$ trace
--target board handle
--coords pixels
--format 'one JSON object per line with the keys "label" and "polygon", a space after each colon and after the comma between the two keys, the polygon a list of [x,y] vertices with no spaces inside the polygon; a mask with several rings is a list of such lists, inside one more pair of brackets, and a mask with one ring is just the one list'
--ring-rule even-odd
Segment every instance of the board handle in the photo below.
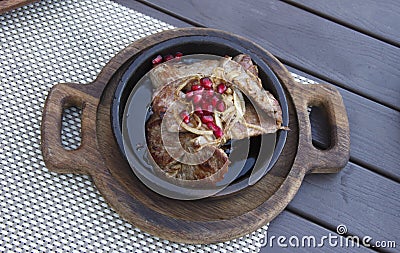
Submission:
{"label": "board handle", "polygon": [[[91,174],[90,168],[98,168],[102,160],[97,149],[96,138],[96,112],[99,100],[95,95],[89,93],[88,85],[69,83],[63,83],[53,86],[48,95],[45,104],[42,117],[41,132],[41,145],[43,158],[47,168],[51,171],[62,173],[68,173]],[[76,150],[67,150],[63,147],[61,136],[63,110],[72,106],[78,107],[82,110],[81,119],[81,144]]]}
{"label": "board handle", "polygon": [[306,159],[309,161],[308,172],[311,173],[336,173],[346,165],[350,156],[350,133],[347,114],[342,98],[342,97],[337,89],[331,85],[327,84],[301,84],[302,92],[301,94],[303,103],[302,108],[305,112],[309,106],[313,106],[323,108],[327,113],[330,132],[331,144],[327,149],[322,150],[315,147],[312,143],[311,123],[307,113],[304,118],[306,119],[305,133],[306,143],[308,150]]}

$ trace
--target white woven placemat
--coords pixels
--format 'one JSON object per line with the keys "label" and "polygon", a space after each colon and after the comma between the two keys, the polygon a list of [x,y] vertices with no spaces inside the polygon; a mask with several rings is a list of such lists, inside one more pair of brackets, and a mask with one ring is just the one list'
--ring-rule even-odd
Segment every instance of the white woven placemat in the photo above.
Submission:
{"label": "white woven placemat", "polygon": [[[123,220],[106,203],[95,187],[90,177],[70,174],[57,174],[48,171],[42,159],[40,148],[40,124],[43,105],[49,89],[55,84],[61,82],[87,83],[93,81],[107,61],[119,51],[132,42],[142,37],[173,27],[165,23],[107,0],[71,0],[61,1],[45,0],[9,12],[0,16],[0,161],[0,252],[258,252],[267,229],[267,225],[248,235],[238,239],[223,243],[204,245],[194,245],[178,244],[149,235]],[[71,108],[65,111],[63,123],[63,144],[68,149],[73,149],[79,146],[80,111],[76,108]],[[298,81],[307,82],[311,81],[295,75]]]}

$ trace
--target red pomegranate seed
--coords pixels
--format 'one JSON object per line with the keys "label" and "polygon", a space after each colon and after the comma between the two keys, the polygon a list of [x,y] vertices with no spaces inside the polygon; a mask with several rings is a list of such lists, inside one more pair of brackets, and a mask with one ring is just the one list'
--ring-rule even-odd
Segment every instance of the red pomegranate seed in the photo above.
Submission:
{"label": "red pomegranate seed", "polygon": [[213,84],[210,78],[206,77],[200,79],[200,84],[206,89],[210,89],[212,88],[212,84]]}
{"label": "red pomegranate seed", "polygon": [[207,91],[207,88],[204,92],[206,97],[208,98],[212,98],[214,95],[214,91],[212,89],[208,89]]}
{"label": "red pomegranate seed", "polygon": [[217,92],[221,94],[225,92],[227,90],[227,86],[223,83],[222,83],[218,85],[217,88]]}
{"label": "red pomegranate seed", "polygon": [[161,55],[157,55],[152,61],[152,64],[155,65],[159,64],[163,62],[163,57]]}
{"label": "red pomegranate seed", "polygon": [[191,90],[194,91],[203,90],[203,87],[202,86],[198,84],[194,84],[193,86],[192,84]]}
{"label": "red pomegranate seed", "polygon": [[190,121],[190,117],[187,111],[182,111],[180,114],[180,115],[182,118],[184,123],[188,124]]}
{"label": "red pomegranate seed", "polygon": [[183,55],[184,54],[180,52],[176,52],[175,54],[175,58],[181,58]]}
{"label": "red pomegranate seed", "polygon": [[170,54],[164,57],[165,62],[166,61],[168,61],[174,59],[174,56]]}
{"label": "red pomegranate seed", "polygon": [[213,122],[210,122],[206,124],[209,129],[213,131],[213,132],[219,130],[217,129],[221,129]]}
{"label": "red pomegranate seed", "polygon": [[212,106],[215,107],[217,106],[218,102],[220,102],[219,98],[217,96],[213,96],[210,101]]}
{"label": "red pomegranate seed", "polygon": [[222,137],[223,136],[223,132],[222,129],[217,126],[218,129],[217,129],[214,131],[213,132],[216,138],[218,139]]}
{"label": "red pomegranate seed", "polygon": [[197,115],[201,117],[202,115],[203,117],[204,113],[202,109],[200,109],[202,108],[198,106],[196,107],[195,107],[194,111]]}
{"label": "red pomegranate seed", "polygon": [[226,108],[225,105],[226,104],[222,101],[221,101],[217,104],[216,109],[220,112],[224,112]]}
{"label": "red pomegranate seed", "polygon": [[194,94],[193,91],[190,91],[185,94],[185,98],[188,99],[192,98]]}
{"label": "red pomegranate seed", "polygon": [[206,109],[207,112],[212,113],[213,113],[214,109],[214,107],[212,105],[208,105],[208,107]]}
{"label": "red pomegranate seed", "polygon": [[211,112],[209,113],[213,112],[214,107],[207,101],[205,100],[203,100],[201,106],[202,104],[202,110],[205,112]]}
{"label": "red pomegranate seed", "polygon": [[206,124],[210,122],[213,122],[214,120],[214,118],[210,115],[205,115],[201,117],[201,119],[202,123]]}
{"label": "red pomegranate seed", "polygon": [[198,94],[195,94],[192,99],[193,103],[196,104],[200,103],[202,100],[202,95]]}
{"label": "red pomegranate seed", "polygon": [[211,115],[214,113],[211,111],[207,110],[203,110],[203,115]]}

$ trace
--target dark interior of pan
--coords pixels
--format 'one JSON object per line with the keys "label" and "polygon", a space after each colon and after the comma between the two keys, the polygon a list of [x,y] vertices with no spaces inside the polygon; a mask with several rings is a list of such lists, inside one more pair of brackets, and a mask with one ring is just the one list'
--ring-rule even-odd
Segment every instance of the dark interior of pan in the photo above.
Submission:
{"label": "dark interior of pan", "polygon": [[[262,49],[258,50],[254,50],[254,44],[252,44],[253,51],[248,50],[246,46],[249,42],[239,38],[235,41],[216,36],[202,36],[197,35],[191,36],[179,37],[163,41],[137,55],[128,65],[127,69],[120,80],[114,95],[112,107],[112,124],[115,137],[122,153],[124,153],[122,134],[122,123],[123,113],[129,96],[132,90],[137,83],[152,67],[152,60],[155,56],[172,54],[176,52],[181,52],[185,55],[196,54],[210,54],[220,56],[235,56],[242,53],[249,54],[254,63],[258,66],[259,76],[265,89],[269,91],[279,100],[282,110],[283,125],[288,127],[289,121],[288,108],[285,93],[279,80],[275,74],[271,69],[262,59],[265,53]],[[248,161],[243,168],[235,180],[227,187],[215,196],[220,196],[232,193],[241,190],[249,185],[249,175],[254,166],[254,161]],[[279,130],[276,136],[276,141],[271,160],[262,166],[267,166],[263,173],[265,174],[270,170],[277,160],[284,146],[287,135],[287,131]],[[250,141],[250,149],[249,154],[258,157],[262,157],[263,155],[259,148],[260,142],[260,137],[252,137]]]}

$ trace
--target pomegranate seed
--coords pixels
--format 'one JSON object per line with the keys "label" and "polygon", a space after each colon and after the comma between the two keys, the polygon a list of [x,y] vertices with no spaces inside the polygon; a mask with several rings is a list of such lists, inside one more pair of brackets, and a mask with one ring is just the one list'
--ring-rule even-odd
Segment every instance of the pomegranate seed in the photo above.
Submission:
{"label": "pomegranate seed", "polygon": [[198,84],[194,84],[193,86],[192,84],[191,90],[194,91],[203,90],[203,87],[202,86]]}
{"label": "pomegranate seed", "polygon": [[217,88],[217,92],[221,94],[225,92],[227,90],[227,86],[223,83],[222,83],[218,85]]}
{"label": "pomegranate seed", "polygon": [[210,78],[206,77],[200,79],[200,84],[206,89],[211,89],[212,87],[212,82]]}
{"label": "pomegranate seed", "polygon": [[158,55],[152,60],[152,64],[155,65],[159,64],[163,61],[163,57],[160,55]]}
{"label": "pomegranate seed", "polygon": [[198,94],[195,94],[192,99],[193,103],[196,104],[200,103],[202,100],[202,95]]}
{"label": "pomegranate seed", "polygon": [[166,61],[168,61],[174,59],[174,56],[170,54],[164,57],[165,62]]}
{"label": "pomegranate seed", "polygon": [[214,133],[214,134],[217,139],[221,138],[223,136],[223,132],[222,129],[217,126],[218,129],[212,132]]}
{"label": "pomegranate seed", "polygon": [[213,122],[214,120],[214,118],[210,115],[205,115],[201,117],[201,119],[202,123],[206,124],[210,122]]}
{"label": "pomegranate seed", "polygon": [[211,113],[213,113],[214,109],[215,108],[211,105],[208,105],[208,106],[205,111]]}
{"label": "pomegranate seed", "polygon": [[215,107],[216,107],[219,102],[220,102],[219,98],[217,96],[213,96],[210,101],[212,106]]}
{"label": "pomegranate seed", "polygon": [[181,58],[183,55],[184,54],[180,52],[176,52],[175,54],[175,58]]}
{"label": "pomegranate seed", "polygon": [[224,112],[226,108],[225,105],[226,104],[222,101],[221,101],[217,104],[216,109],[220,112]]}
{"label": "pomegranate seed", "polygon": [[205,100],[203,100],[201,106],[202,104],[202,110],[205,112],[211,112],[209,113],[213,112],[214,107],[207,101]]}
{"label": "pomegranate seed", "polygon": [[209,129],[213,131],[213,132],[219,130],[217,129],[221,129],[213,122],[210,122],[206,124]]}
{"label": "pomegranate seed", "polygon": [[194,94],[193,91],[190,91],[185,94],[185,98],[188,99],[192,98]]}
{"label": "pomegranate seed", "polygon": [[203,111],[200,107],[196,107],[194,110],[194,111],[197,115],[201,117],[202,115],[203,117],[204,113]]}
{"label": "pomegranate seed", "polygon": [[182,118],[184,123],[188,124],[190,121],[190,117],[187,111],[182,111],[180,114],[180,115]]}
{"label": "pomegranate seed", "polygon": [[214,113],[211,111],[207,110],[203,110],[203,115],[211,115]]}
{"label": "pomegranate seed", "polygon": [[207,90],[205,90],[205,96],[208,98],[212,98],[214,95],[214,91],[211,89]]}

